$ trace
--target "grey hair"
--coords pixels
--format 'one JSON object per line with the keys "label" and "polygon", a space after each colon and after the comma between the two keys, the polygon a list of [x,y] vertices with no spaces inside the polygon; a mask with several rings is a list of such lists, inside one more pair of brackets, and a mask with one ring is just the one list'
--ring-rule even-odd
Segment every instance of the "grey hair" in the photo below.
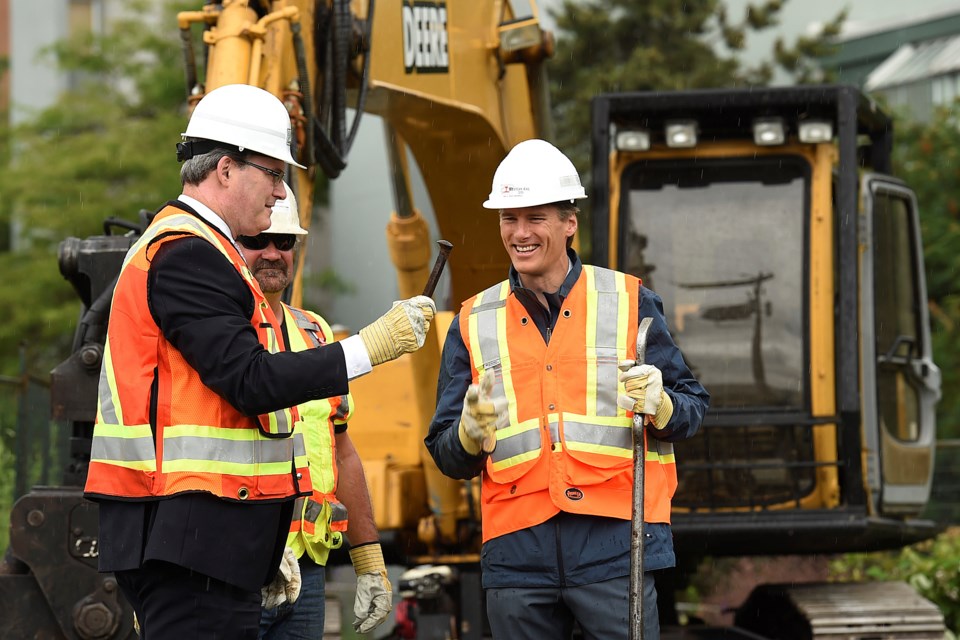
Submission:
{"label": "grey hair", "polygon": [[216,148],[211,151],[185,160],[181,166],[180,175],[182,185],[198,185],[205,180],[210,173],[216,169],[220,160],[224,157],[229,157],[235,161],[242,162],[242,157],[236,151],[222,148]]}

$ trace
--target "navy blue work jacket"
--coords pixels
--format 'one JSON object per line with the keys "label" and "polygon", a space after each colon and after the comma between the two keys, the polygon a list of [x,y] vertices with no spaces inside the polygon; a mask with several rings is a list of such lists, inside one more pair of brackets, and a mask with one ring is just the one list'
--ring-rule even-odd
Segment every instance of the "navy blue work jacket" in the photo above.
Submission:
{"label": "navy blue work jacket", "polygon": [[[482,581],[485,588],[578,586],[629,575],[631,522],[618,519],[561,512],[544,523],[492,539],[485,543],[481,552]],[[485,455],[472,456],[463,449],[458,434],[464,396],[471,381],[469,353],[460,335],[459,318],[455,318],[445,338],[437,392],[437,407],[425,444],[442,472],[452,478],[469,479],[478,476],[485,465]],[[661,369],[664,388],[674,403],[674,414],[665,429],[649,432],[653,437],[672,442],[692,437],[698,430],[709,403],[709,395],[694,377],[669,333],[659,296],[641,285],[639,299],[639,318],[653,317],[647,340],[646,362]],[[558,318],[562,302],[581,275],[582,263],[574,251],[569,248],[570,269],[560,289],[547,297],[549,308],[544,308],[533,292],[522,287],[517,272],[511,267],[509,276],[512,292],[524,306],[547,342]],[[644,567],[648,572],[676,565],[670,525],[646,523],[644,527]]]}

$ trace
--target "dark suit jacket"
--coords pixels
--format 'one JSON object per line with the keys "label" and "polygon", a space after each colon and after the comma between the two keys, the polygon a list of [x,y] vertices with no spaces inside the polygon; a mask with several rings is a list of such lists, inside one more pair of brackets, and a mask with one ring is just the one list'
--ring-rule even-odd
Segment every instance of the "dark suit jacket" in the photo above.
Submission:
{"label": "dark suit jacket", "polygon": [[[189,237],[166,242],[157,252],[149,268],[147,297],[151,314],[167,340],[178,349],[207,385],[244,414],[253,416],[300,404],[308,400],[347,394],[348,381],[343,350],[337,343],[303,352],[270,354],[261,346],[250,320],[254,303],[252,291],[220,251],[201,238]],[[100,571],[120,571],[138,568],[146,560],[165,560],[248,590],[257,590],[275,575],[292,515],[292,499],[275,503],[227,501],[202,492],[152,501],[100,500]],[[169,204],[195,214],[188,206],[176,200]]]}

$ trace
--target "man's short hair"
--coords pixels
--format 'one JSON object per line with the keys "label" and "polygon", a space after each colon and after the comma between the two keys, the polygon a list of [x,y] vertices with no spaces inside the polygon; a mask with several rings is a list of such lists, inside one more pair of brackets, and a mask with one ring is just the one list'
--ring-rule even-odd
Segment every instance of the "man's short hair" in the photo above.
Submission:
{"label": "man's short hair", "polygon": [[206,179],[209,174],[215,170],[221,158],[228,157],[238,162],[243,162],[242,154],[227,149],[217,148],[211,151],[184,161],[181,167],[180,176],[182,185],[198,185]]}
{"label": "man's short hair", "polygon": [[551,204],[557,209],[558,215],[561,220],[566,220],[572,215],[578,215],[580,211],[579,207],[576,206],[575,202],[568,200],[564,200],[552,203]]}

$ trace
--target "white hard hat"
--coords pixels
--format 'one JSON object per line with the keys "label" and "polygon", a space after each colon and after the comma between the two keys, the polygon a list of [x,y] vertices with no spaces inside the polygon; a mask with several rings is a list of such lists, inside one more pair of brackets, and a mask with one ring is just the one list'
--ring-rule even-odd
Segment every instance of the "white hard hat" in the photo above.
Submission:
{"label": "white hard hat", "polygon": [[286,198],[276,201],[272,209],[271,220],[271,224],[269,228],[261,233],[272,234],[291,234],[300,236],[308,234],[308,231],[302,228],[300,224],[297,201],[289,185],[284,182],[286,193]]}
{"label": "white hard hat", "polygon": [[186,131],[182,134],[184,138],[196,138],[225,143],[283,161],[303,169],[307,168],[295,161],[290,152],[292,131],[289,113],[281,101],[272,94],[255,86],[243,84],[233,84],[219,87],[205,95],[196,106],[190,119]]}
{"label": "white hard hat", "polygon": [[483,206],[489,209],[504,209],[534,206],[567,200],[587,198],[575,166],[561,151],[548,142],[538,139],[530,139],[517,144],[500,163],[494,175],[491,191]]}

